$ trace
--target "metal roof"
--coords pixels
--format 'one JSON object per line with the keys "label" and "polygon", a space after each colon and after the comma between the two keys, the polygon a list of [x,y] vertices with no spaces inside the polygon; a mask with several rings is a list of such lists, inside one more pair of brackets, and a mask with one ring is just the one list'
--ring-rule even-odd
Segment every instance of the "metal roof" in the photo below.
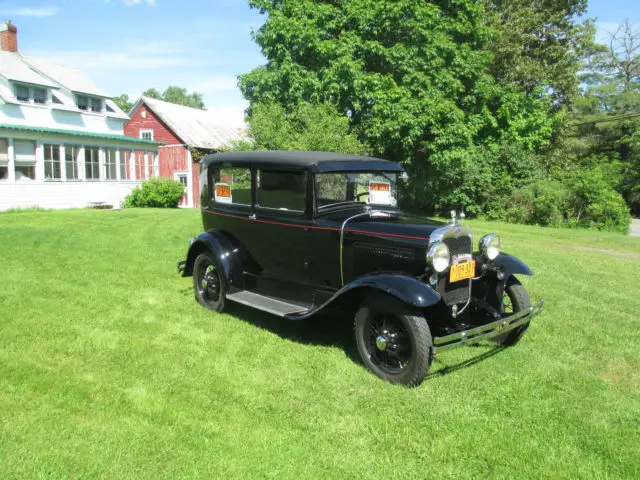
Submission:
{"label": "metal roof", "polygon": [[162,144],[161,142],[150,141],[123,135],[98,133],[75,130],[70,130],[20,125],[8,124],[0,124],[0,129],[4,129],[16,131],[22,131],[36,133],[43,133],[74,136],[78,137],[91,138],[106,140],[110,140],[143,145],[150,147],[156,147]]}
{"label": "metal roof", "polygon": [[4,51],[0,51],[0,74],[9,80],[17,82],[53,88],[59,88],[59,85],[47,78],[30,67],[23,57],[16,53]]}
{"label": "metal roof", "polygon": [[246,140],[245,128],[239,128],[228,125],[224,118],[220,118],[207,111],[166,102],[142,96],[136,103],[129,113],[132,117],[134,112],[143,103],[159,117],[185,144],[198,148],[213,149],[219,149],[234,141]]}
{"label": "metal roof", "polygon": [[102,90],[95,86],[91,80],[79,70],[49,61],[44,59],[29,57],[23,57],[24,61],[28,63],[33,68],[61,85],[72,92],[82,93],[110,99],[110,95],[106,93]]}
{"label": "metal roof", "polygon": [[228,163],[234,165],[277,167],[305,169],[309,168],[315,172],[358,171],[404,171],[399,163],[387,160],[366,156],[315,151],[237,151],[212,154],[203,158],[202,165],[217,164],[223,164]]}

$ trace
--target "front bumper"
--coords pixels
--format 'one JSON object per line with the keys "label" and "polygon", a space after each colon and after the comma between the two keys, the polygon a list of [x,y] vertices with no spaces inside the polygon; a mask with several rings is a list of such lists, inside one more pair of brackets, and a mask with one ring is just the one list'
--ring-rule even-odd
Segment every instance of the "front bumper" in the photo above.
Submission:
{"label": "front bumper", "polygon": [[435,352],[443,351],[463,345],[467,345],[490,339],[503,334],[529,322],[544,309],[544,300],[540,300],[538,303],[522,311],[481,326],[440,337],[434,337],[434,342]]}

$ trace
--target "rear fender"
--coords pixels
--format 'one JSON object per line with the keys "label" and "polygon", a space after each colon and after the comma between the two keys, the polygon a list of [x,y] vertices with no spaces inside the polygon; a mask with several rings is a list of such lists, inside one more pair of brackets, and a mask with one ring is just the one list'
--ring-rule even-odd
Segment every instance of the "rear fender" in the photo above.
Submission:
{"label": "rear fender", "polygon": [[290,319],[305,319],[338,301],[344,299],[350,295],[366,289],[382,292],[391,295],[406,304],[418,308],[425,308],[434,305],[440,301],[441,297],[434,289],[413,277],[397,274],[375,274],[361,277],[349,283],[339,290],[323,304],[301,315],[291,315],[287,317]]}
{"label": "rear fender", "polygon": [[222,232],[216,230],[213,230],[199,234],[191,245],[188,251],[183,277],[192,276],[195,261],[198,255],[207,251],[213,254],[218,263],[218,268],[222,269],[224,277],[227,282],[237,286],[241,286],[242,276],[242,269],[236,254],[238,250]]}

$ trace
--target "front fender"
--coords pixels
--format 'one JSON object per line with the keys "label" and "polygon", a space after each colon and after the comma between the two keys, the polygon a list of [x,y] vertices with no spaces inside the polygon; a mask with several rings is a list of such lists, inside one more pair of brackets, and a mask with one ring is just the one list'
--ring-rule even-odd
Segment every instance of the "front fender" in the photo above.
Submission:
{"label": "front fender", "polygon": [[523,262],[517,258],[508,254],[504,253],[500,253],[494,262],[504,274],[504,278],[507,279],[514,274],[522,274],[530,276],[533,274],[528,266]]}
{"label": "front fender", "polygon": [[347,294],[356,290],[366,288],[375,290],[386,293],[395,297],[404,303],[419,308],[423,308],[431,306],[439,302],[441,298],[439,294],[432,288],[413,277],[397,274],[376,274],[360,277],[346,285],[338,291],[322,305],[301,315],[293,314],[287,317],[290,319],[305,319],[325,308]]}
{"label": "front fender", "polygon": [[235,250],[230,240],[221,232],[216,230],[212,230],[198,235],[189,248],[183,275],[185,277],[193,275],[193,269],[195,260],[199,254],[208,251],[212,253],[218,262],[218,266],[222,269],[225,278],[227,282],[237,284],[238,280],[238,273],[242,269],[237,264],[237,260],[235,254]]}

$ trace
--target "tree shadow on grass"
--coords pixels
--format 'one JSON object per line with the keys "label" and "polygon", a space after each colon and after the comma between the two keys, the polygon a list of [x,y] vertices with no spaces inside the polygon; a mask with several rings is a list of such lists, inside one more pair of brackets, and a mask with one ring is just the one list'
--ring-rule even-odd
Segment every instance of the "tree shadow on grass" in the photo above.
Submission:
{"label": "tree shadow on grass", "polygon": [[[352,318],[348,313],[335,310],[323,311],[306,320],[294,321],[289,320],[239,304],[231,304],[228,313],[242,321],[277,335],[281,338],[306,345],[316,345],[340,348],[354,363],[363,365],[353,339],[353,329]],[[424,380],[447,375],[474,365],[500,353],[506,347],[493,345],[486,343],[480,343],[461,348],[470,354],[465,360],[450,364],[442,360],[440,356],[436,356],[433,361],[430,372]]]}

